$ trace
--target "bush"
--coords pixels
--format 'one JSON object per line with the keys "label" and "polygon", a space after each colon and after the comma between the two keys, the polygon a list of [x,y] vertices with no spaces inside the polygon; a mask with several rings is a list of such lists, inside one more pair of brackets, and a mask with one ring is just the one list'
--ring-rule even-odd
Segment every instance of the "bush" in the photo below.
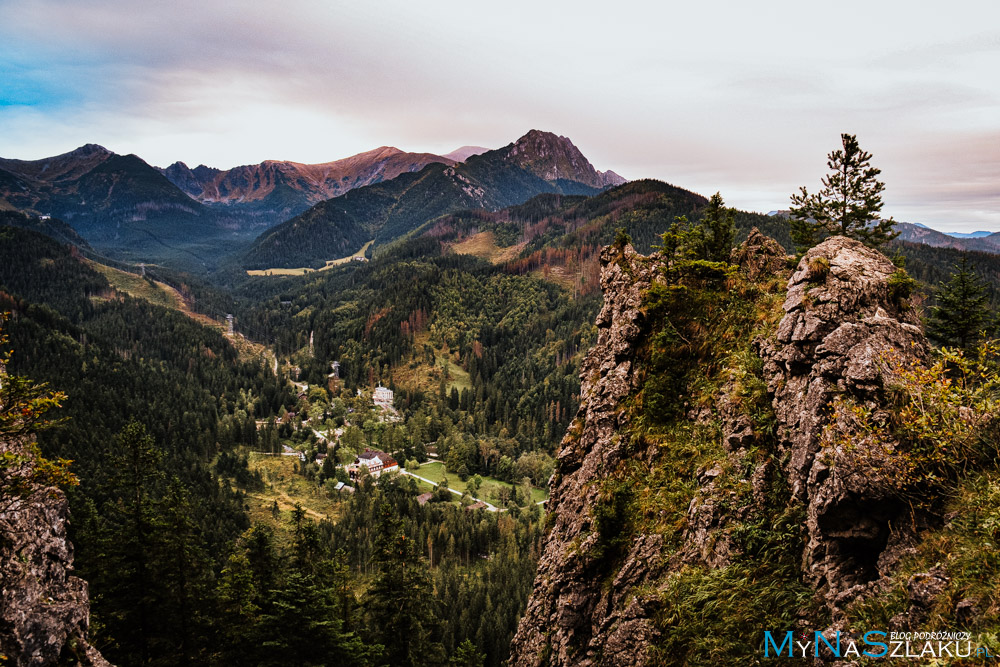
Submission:
{"label": "bush", "polygon": [[888,413],[844,398],[834,402],[834,417],[825,434],[827,442],[840,452],[836,462],[846,471],[871,476],[897,495],[914,498],[986,460],[995,460],[1000,454],[1000,439],[996,438],[1000,409],[1000,376],[996,373],[1000,358],[1000,341],[985,343],[970,357],[960,350],[940,349],[932,366],[924,367],[914,361],[907,364],[895,354],[882,355],[882,363],[896,380],[890,387],[892,405]]}

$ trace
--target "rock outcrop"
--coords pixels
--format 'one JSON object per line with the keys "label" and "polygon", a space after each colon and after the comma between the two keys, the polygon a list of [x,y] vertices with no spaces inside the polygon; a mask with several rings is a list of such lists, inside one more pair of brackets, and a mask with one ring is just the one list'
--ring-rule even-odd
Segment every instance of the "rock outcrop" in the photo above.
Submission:
{"label": "rock outcrop", "polygon": [[[626,401],[637,394],[645,373],[641,351],[650,332],[641,300],[664,262],[659,256],[641,257],[630,246],[605,248],[601,258],[605,302],[597,320],[598,340],[581,366],[581,408],[561,445],[548,508],[550,525],[532,594],[513,643],[511,665],[642,665],[656,662],[655,647],[665,631],[656,620],[673,575],[686,567],[723,568],[741,554],[729,527],[761,516],[775,485],[786,479],[789,508],[805,508],[802,574],[835,618],[846,603],[872,591],[914,541],[914,529],[868,459],[846,455],[829,433],[841,427],[832,408],[837,397],[879,409],[894,371],[885,354],[895,354],[896,363],[925,360],[928,347],[891,260],[855,241],[836,236],[808,251],[789,281],[782,319],[774,336],[753,342],[768,390],[761,399],[772,404],[779,432],[766,438],[774,456],[753,456],[749,450],[762,445],[761,433],[724,388],[712,406],[692,406],[685,417],[693,424],[720,427],[714,463],[697,470],[697,487],[683,526],[677,528],[682,547],[668,547],[667,538],[638,520],[613,565],[601,562],[595,515],[602,502],[601,485],[626,458],[633,467],[657,460],[656,447],[630,441]],[[755,231],[731,257],[758,290],[774,289],[773,277],[784,275],[788,258],[779,244]],[[748,490],[738,509],[730,500],[734,483]]]}
{"label": "rock outcrop", "polygon": [[888,572],[914,536],[906,520],[910,511],[898,504],[880,481],[880,470],[858,462],[873,459],[848,453],[823,437],[831,419],[834,398],[846,398],[878,408],[893,372],[885,356],[891,353],[900,364],[924,360],[929,350],[917,317],[908,300],[894,290],[892,280],[897,268],[884,255],[848,238],[834,236],[805,253],[790,281],[784,307],[785,314],[774,339],[762,343],[760,350],[779,426],[780,445],[788,455],[786,472],[793,497],[806,505],[808,541],[803,559],[803,574],[834,612],[870,588],[869,584]]}
{"label": "rock outcrop", "polygon": [[[109,663],[88,643],[89,609],[87,582],[72,576],[73,548],[67,537],[68,504],[63,493],[56,488],[38,488],[14,497],[2,493],[0,511],[0,655],[6,656],[5,665],[38,667],[57,664],[73,664],[106,667]],[[0,454],[18,458],[20,470],[4,465],[5,481],[24,474],[29,463],[20,463],[28,450],[23,439],[0,440]]]}
{"label": "rock outcrop", "polygon": [[[642,665],[641,652],[652,644],[656,634],[639,597],[625,603],[623,592],[658,568],[660,536],[637,539],[610,589],[602,592],[592,571],[588,554],[598,534],[592,531],[591,519],[599,491],[597,482],[627,454],[628,443],[617,437],[625,425],[621,402],[636,389],[635,349],[643,332],[642,294],[654,276],[654,264],[627,244],[622,250],[612,246],[602,251],[602,286],[606,300],[597,318],[598,338],[581,367],[581,406],[558,454],[558,468],[550,483],[551,493],[548,508],[554,520],[540,560],[533,593],[513,644],[511,665],[595,665],[596,656],[603,653],[602,665]],[[609,636],[618,637],[606,647]]]}

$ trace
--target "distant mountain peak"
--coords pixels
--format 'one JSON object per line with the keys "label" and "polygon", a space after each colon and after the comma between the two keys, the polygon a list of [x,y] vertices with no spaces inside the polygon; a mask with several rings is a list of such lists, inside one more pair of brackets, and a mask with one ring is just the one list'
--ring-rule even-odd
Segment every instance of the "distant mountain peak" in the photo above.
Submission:
{"label": "distant mountain peak", "polygon": [[551,132],[532,129],[513,143],[514,149],[513,154],[528,152],[541,153],[556,150],[580,152],[569,138]]}
{"label": "distant mountain peak", "polygon": [[111,155],[112,151],[98,144],[89,143],[83,145],[76,149],[67,153],[56,157],[86,157],[100,155]]}
{"label": "distant mountain peak", "polygon": [[466,145],[443,155],[442,157],[448,158],[457,162],[463,162],[470,157],[484,153],[491,149],[479,146]]}
{"label": "distant mountain peak", "polygon": [[619,185],[627,181],[613,172],[601,172],[596,169],[569,138],[549,132],[533,129],[510,145],[508,156],[522,167],[547,181],[554,181],[562,179],[576,181],[595,187],[603,187]]}

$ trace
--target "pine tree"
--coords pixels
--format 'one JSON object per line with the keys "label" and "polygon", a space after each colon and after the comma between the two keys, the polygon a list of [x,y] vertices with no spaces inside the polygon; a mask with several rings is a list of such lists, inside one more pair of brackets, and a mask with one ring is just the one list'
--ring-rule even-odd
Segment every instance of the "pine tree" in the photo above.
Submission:
{"label": "pine tree", "polygon": [[395,517],[389,503],[382,503],[378,511],[379,515],[375,557],[381,571],[369,589],[365,600],[367,627],[373,641],[383,643],[388,664],[401,667],[441,665],[445,664],[445,652],[440,640],[441,629],[437,607],[426,565],[416,553],[416,544],[404,534],[401,520]]}
{"label": "pine tree", "polygon": [[938,305],[932,308],[927,328],[929,335],[941,344],[967,348],[973,345],[981,339],[983,333],[991,328],[993,323],[990,311],[987,287],[971,268],[967,257],[963,256],[949,281],[940,285],[937,297]]}
{"label": "pine tree", "polygon": [[171,480],[160,506],[162,532],[158,540],[159,546],[151,556],[157,583],[161,590],[157,607],[157,623],[161,637],[158,642],[152,644],[154,664],[191,664],[197,662],[209,645],[209,607],[212,601],[212,567],[201,532],[193,519],[194,512],[188,492],[176,477]]}
{"label": "pine tree", "polygon": [[699,224],[693,227],[688,241],[696,258],[716,262],[725,262],[729,260],[735,236],[735,215],[733,210],[725,207],[723,199],[719,192],[712,196]]}
{"label": "pine tree", "polygon": [[341,665],[345,667],[360,667],[371,664],[373,658],[377,657],[378,647],[363,644],[357,636],[343,631],[341,619],[337,614],[330,590],[324,587],[318,578],[293,569],[285,574],[283,585],[271,592],[271,598],[256,632],[262,655],[261,667],[308,667],[322,665]]}
{"label": "pine tree", "polygon": [[450,667],[483,667],[485,658],[484,654],[480,653],[474,643],[470,639],[465,639],[456,648],[450,659]]}
{"label": "pine tree", "polygon": [[841,235],[858,240],[869,246],[877,248],[896,237],[899,232],[893,232],[894,221],[880,219],[884,183],[877,178],[881,170],[870,165],[872,155],[860,148],[855,135],[841,134],[843,148],[828,154],[828,166],[831,172],[821,180],[823,187],[818,193],[809,194],[804,186],[800,188],[800,193],[791,195],[791,236],[803,252],[830,235]]}
{"label": "pine tree", "polygon": [[157,619],[161,586],[155,568],[154,555],[158,552],[163,531],[163,522],[159,513],[158,500],[162,492],[163,475],[161,471],[162,451],[158,449],[142,424],[134,420],[126,425],[114,440],[114,448],[109,458],[109,468],[114,471],[104,492],[109,500],[103,516],[100,539],[102,568],[92,575],[91,583],[96,595],[92,611],[115,644],[101,649],[119,664],[149,665],[158,628]]}

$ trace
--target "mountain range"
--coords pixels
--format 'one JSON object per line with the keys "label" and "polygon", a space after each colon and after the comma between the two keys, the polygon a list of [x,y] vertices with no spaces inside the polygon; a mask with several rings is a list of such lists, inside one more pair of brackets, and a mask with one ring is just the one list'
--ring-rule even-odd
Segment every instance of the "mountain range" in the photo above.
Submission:
{"label": "mountain range", "polygon": [[965,251],[975,251],[993,253],[1000,253],[1000,232],[993,233],[987,232],[976,232],[969,234],[946,234],[919,224],[897,222],[894,229],[900,233],[899,238],[900,240],[942,248],[952,248]]}
{"label": "mountain range", "polygon": [[181,161],[159,171],[190,197],[217,210],[247,218],[268,226],[289,219],[321,201],[342,195],[353,189],[392,179],[404,173],[418,171],[432,163],[455,165],[460,159],[426,153],[409,153],[393,147],[385,146],[339,160],[318,164],[305,164],[287,161],[268,160],[256,165],[248,165],[222,170],[200,165],[192,170]]}
{"label": "mountain range", "polygon": [[[568,138],[533,130],[517,141],[493,152],[477,146],[464,146],[444,156],[383,147],[337,161],[312,165],[272,160],[222,171],[203,165],[191,169],[180,161],[160,170],[135,155],[120,155],[92,143],[65,154],[33,161],[0,158],[0,209],[62,219],[99,251],[126,260],[168,263],[189,270],[212,269],[222,256],[236,252],[265,231],[243,259],[250,265],[284,266],[315,262],[352,252],[375,235],[381,243],[438,215],[469,207],[498,208],[522,202],[541,192],[589,194],[626,181],[615,173],[597,171]],[[352,190],[374,188],[348,200],[341,199]],[[274,236],[267,229],[291,218]],[[312,232],[318,235],[303,242],[301,237]],[[326,200],[339,202],[332,206],[321,206]]]}
{"label": "mountain range", "polygon": [[569,139],[550,133],[532,130],[516,141],[502,148],[471,156],[463,163],[452,165],[433,163],[416,173],[405,173],[391,180],[356,189],[344,195],[320,203],[298,216],[271,229],[259,237],[241,257],[241,265],[246,269],[322,266],[324,262],[351,254],[372,238],[379,245],[395,240],[437,217],[465,209],[482,209],[493,211],[524,202],[537,194],[593,195],[610,186],[622,184],[626,180],[614,173],[597,171]]}
{"label": "mountain range", "polygon": [[[627,182],[615,172],[597,170],[569,138],[533,129],[515,141],[496,150],[467,145],[443,155],[407,152],[387,145],[343,159],[316,164],[274,160],[222,170],[202,165],[192,168],[179,161],[165,168],[153,167],[136,155],[120,155],[93,143],[64,154],[38,160],[0,159],[0,208],[63,220],[97,252],[122,260],[163,263],[194,272],[217,268],[222,258],[245,269],[312,267],[355,253],[369,240],[380,246],[407,235],[436,218],[466,210],[497,211],[522,204],[538,194],[590,196]],[[918,224],[896,223],[902,241],[965,251],[1000,253],[1000,233],[945,234]]]}

